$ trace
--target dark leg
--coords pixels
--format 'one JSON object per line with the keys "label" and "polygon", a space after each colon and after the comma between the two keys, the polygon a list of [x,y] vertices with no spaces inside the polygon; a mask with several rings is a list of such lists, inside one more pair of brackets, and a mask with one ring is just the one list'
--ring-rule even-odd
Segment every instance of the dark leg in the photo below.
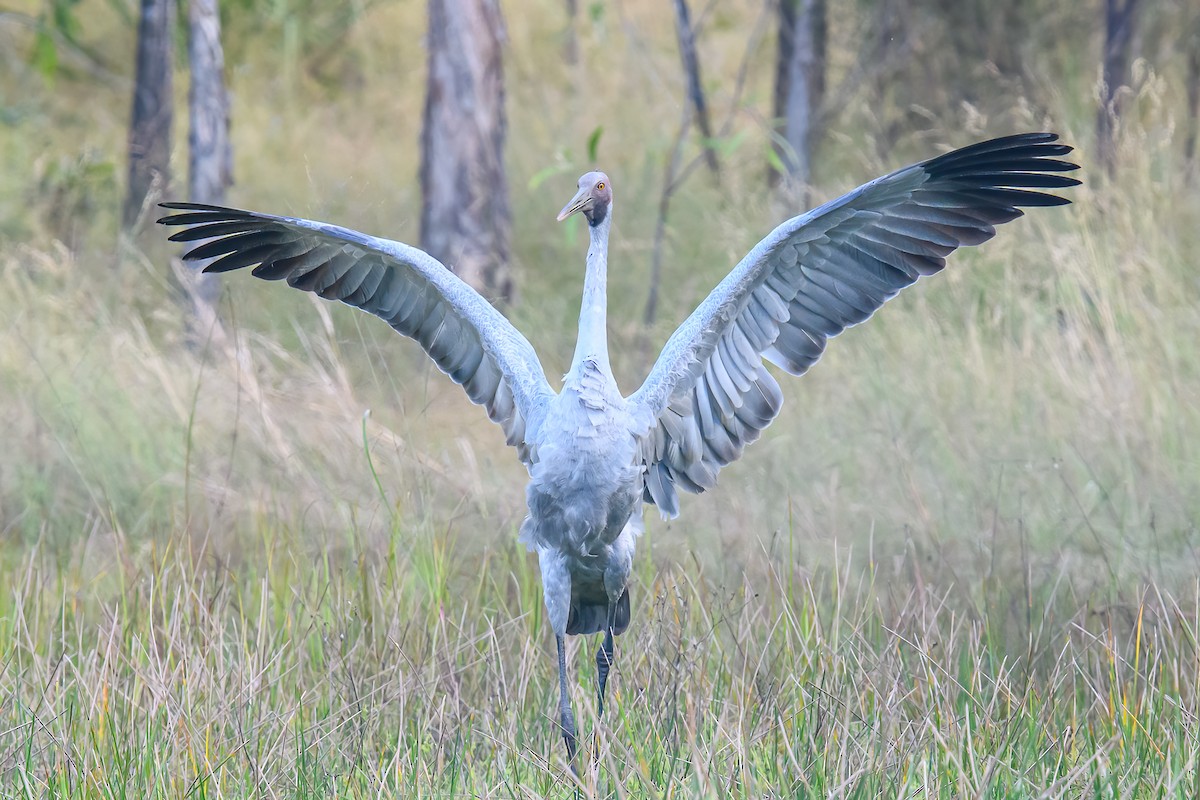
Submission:
{"label": "dark leg", "polygon": [[556,641],[558,653],[560,680],[560,726],[572,771],[576,771],[575,758],[577,747],[577,729],[573,713],[570,706],[567,683],[565,637],[561,635],[556,635]]}
{"label": "dark leg", "polygon": [[598,717],[602,717],[603,713],[606,684],[610,669],[614,659],[614,653],[613,630],[615,626],[617,605],[610,601],[608,607],[605,634],[602,645],[597,652],[596,659],[598,674]]}

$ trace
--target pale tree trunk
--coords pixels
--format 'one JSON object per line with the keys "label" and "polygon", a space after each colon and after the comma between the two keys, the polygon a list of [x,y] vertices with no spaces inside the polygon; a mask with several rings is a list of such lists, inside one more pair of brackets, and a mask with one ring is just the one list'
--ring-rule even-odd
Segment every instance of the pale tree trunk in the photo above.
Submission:
{"label": "pale tree trunk", "polygon": [[174,0],[142,0],[138,36],[135,85],[129,137],[129,157],[128,188],[122,215],[123,229],[133,230],[139,226],[155,203],[165,195],[170,181],[169,161],[171,145],[172,111],[172,38],[174,14]]}
{"label": "pale tree trunk", "polygon": [[[812,178],[813,155],[820,133],[820,117],[825,90],[827,21],[825,0],[779,0],[779,44],[777,53],[773,112],[776,123],[775,151],[785,170],[785,190],[797,200],[805,195]],[[774,186],[780,177],[775,169],[770,171],[770,183]]]}
{"label": "pale tree trunk", "polygon": [[[189,38],[188,44],[191,81],[189,95],[189,167],[190,199],[194,202],[222,205],[225,201],[226,190],[232,183],[232,154],[229,133],[229,102],[224,80],[224,62],[217,0],[190,0],[188,7]],[[208,263],[190,262],[191,273],[181,275],[192,303],[192,318],[188,323],[194,339],[207,335],[215,324],[215,310],[220,288],[218,278],[199,272]]]}
{"label": "pale tree trunk", "polygon": [[422,246],[494,303],[511,299],[512,283],[508,261],[511,217],[503,154],[506,129],[502,61],[503,21],[497,0],[429,0],[428,81],[421,142],[422,152],[420,179],[423,197],[420,237]]}
{"label": "pale tree trunk", "polygon": [[1100,162],[1111,178],[1115,173],[1116,161],[1116,141],[1122,101],[1120,89],[1128,84],[1129,78],[1134,26],[1138,0],[1105,0],[1105,43],[1100,107],[1097,114],[1097,154]]}

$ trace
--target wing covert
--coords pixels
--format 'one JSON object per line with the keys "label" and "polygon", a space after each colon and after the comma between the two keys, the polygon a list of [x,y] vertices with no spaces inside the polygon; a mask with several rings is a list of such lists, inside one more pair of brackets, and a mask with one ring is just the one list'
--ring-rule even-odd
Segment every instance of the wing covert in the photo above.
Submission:
{"label": "wing covert", "polygon": [[185,260],[215,259],[203,271],[224,272],[256,265],[251,274],[265,280],[286,280],[290,286],[351,305],[379,317],[400,333],[416,340],[439,368],[464,388],[471,401],[484,406],[490,418],[504,429],[506,439],[527,466],[536,460],[536,429],[553,392],[532,346],[492,305],[437,260],[417,248],[325,223],[193,203],[163,203],[162,207],[181,212],[159,219],[163,225],[184,227],[169,238],[180,242],[204,241],[187,252]]}
{"label": "wing covert", "polygon": [[1073,150],[1051,133],[1031,133],[999,138],[963,148],[880,177],[812,211],[786,221],[755,246],[672,335],[641,388],[631,396],[646,476],[645,499],[673,518],[678,512],[677,487],[696,494],[714,486],[719,469],[739,457],[778,413],[782,403],[781,389],[762,361],[767,360],[792,375],[801,376],[821,357],[830,338],[865,320],[903,288],[944,268],[946,257],[960,246],[977,245],[995,236],[995,226],[1022,216],[1021,207],[1062,205],[1070,201],[1038,190],[1071,187],[1080,181],[1061,174],[1079,167],[1060,158]]}

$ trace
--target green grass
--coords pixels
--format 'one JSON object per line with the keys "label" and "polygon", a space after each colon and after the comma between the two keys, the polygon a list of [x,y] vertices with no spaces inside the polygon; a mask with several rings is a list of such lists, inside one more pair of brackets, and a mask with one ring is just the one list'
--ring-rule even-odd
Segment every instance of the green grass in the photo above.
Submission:
{"label": "green grass", "polygon": [[[453,572],[459,591],[449,596],[423,580],[414,556],[372,556],[364,545],[345,559],[329,557],[286,530],[273,530],[236,567],[187,541],[99,570],[87,560],[60,564],[38,552],[4,560],[0,626],[5,644],[0,685],[4,784],[28,797],[566,796],[571,782],[554,727],[555,679],[550,641],[522,552],[498,543]],[[719,583],[682,565],[658,571],[644,558],[634,589],[639,621],[620,639],[611,717],[595,724],[590,642],[574,648],[575,701],[599,768],[584,775],[584,785],[599,796],[1190,797],[1197,791],[1197,591],[1178,599],[1147,590],[1132,602],[1080,607],[1069,586],[898,590],[875,565],[848,558],[838,571],[814,582],[781,560],[764,559],[765,581]],[[422,547],[450,546],[436,537]]]}
{"label": "green grass", "polygon": [[[1122,132],[1118,181],[1105,181],[1090,159],[1095,47],[1049,35],[1073,10],[1062,5],[1028,54],[1033,84],[1005,83],[971,106],[935,106],[887,152],[879,133],[911,111],[859,91],[842,108],[821,149],[816,200],[942,148],[1014,130],[1052,128],[1079,146],[1084,180],[1066,209],[1037,209],[835,342],[812,374],[784,384],[785,411],[710,494],[686,498],[679,521],[651,520],[636,563],[633,626],[618,641],[610,717],[594,720],[592,641],[573,645],[575,708],[599,766],[583,774],[594,797],[1195,797],[1200,790],[1200,549],[1200,284],[1196,280],[1200,203],[1179,159],[1183,95],[1176,61],[1146,65]],[[17,60],[0,78],[0,797],[570,797],[571,782],[555,727],[556,675],[534,559],[514,542],[524,510],[524,475],[497,429],[417,351],[365,316],[234,275],[221,302],[226,334],[190,351],[162,253],[115,240],[129,87],[69,65],[51,86]],[[772,47],[750,47],[744,103],[735,112],[720,187],[699,172],[672,204],[659,323],[640,325],[659,184],[682,95],[668,4],[599,4],[579,28],[587,71],[562,67],[559,0],[525,0],[509,12],[509,154],[519,301],[509,312],[558,376],[570,354],[586,243],[581,228],[551,223],[586,164],[585,141],[601,125],[600,160],[617,192],[609,317],[618,379],[632,390],[669,332],[748,247],[790,212],[762,190]],[[395,46],[395,32],[421,30],[422,3],[377,3],[316,70],[295,43],[321,43],[322,16],[230,12],[237,182],[230,203],[320,218],[414,241],[423,49]],[[699,44],[712,104],[723,116],[760,6],[719,3]],[[127,72],[132,32],[110,3],[79,9],[91,49]],[[833,20],[833,82],[854,69],[860,19],[849,13]],[[176,127],[176,167],[183,172],[185,135]]]}

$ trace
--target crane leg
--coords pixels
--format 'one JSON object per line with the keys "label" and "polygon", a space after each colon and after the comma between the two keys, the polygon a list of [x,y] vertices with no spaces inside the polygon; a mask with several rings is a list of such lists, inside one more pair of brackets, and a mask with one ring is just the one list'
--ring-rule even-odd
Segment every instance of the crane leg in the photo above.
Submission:
{"label": "crane leg", "polygon": [[556,634],[556,639],[559,667],[560,697],[560,727],[572,771],[576,772],[575,757],[577,746],[577,730],[574,716],[570,704],[567,685],[566,655],[565,636]]}
{"label": "crane leg", "polygon": [[605,693],[608,676],[614,660],[614,651],[613,632],[616,622],[617,603],[610,601],[608,606],[607,619],[604,638],[600,648],[597,652],[596,659],[598,674],[598,718],[603,715]]}

